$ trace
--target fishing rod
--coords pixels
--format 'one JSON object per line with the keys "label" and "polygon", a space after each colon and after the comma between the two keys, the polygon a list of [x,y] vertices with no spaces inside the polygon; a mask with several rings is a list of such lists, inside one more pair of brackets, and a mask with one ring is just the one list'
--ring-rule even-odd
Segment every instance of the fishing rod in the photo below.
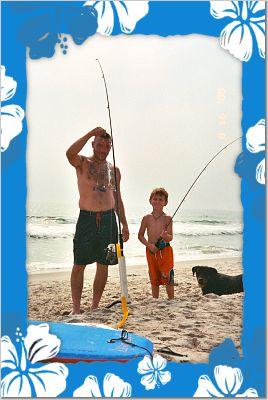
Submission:
{"label": "fishing rod", "polygon": [[114,172],[114,179],[116,195],[116,205],[118,221],[119,229],[119,243],[116,244],[116,251],[118,259],[120,279],[121,293],[121,303],[123,314],[122,320],[119,323],[117,327],[121,329],[124,325],[128,316],[127,302],[128,296],[127,280],[126,267],[125,259],[123,249],[123,240],[121,224],[121,220],[119,202],[119,195],[117,175],[115,161],[115,155],[112,124],[110,105],[108,92],[107,85],[103,69],[99,59],[96,59],[99,65],[104,83],[108,108],[109,119],[110,127],[110,131],[112,147],[112,151]]}
{"label": "fishing rod", "polygon": [[111,115],[109,99],[107,86],[105,77],[103,69],[99,60],[97,58],[96,60],[98,63],[102,73],[102,77],[104,81],[106,96],[107,102],[108,108],[107,106],[109,117],[110,131],[112,147],[113,164],[114,168],[114,178],[116,193],[116,205],[118,218],[119,226],[119,235],[120,247],[123,253],[123,242],[121,226],[121,220],[119,206],[119,197],[118,190],[117,175],[115,161],[115,153],[114,148],[113,133]]}
{"label": "fishing rod", "polygon": [[[182,199],[179,204],[172,216],[169,222],[166,226],[166,230],[167,228],[173,220],[174,217],[183,203],[186,198],[195,184],[203,173],[216,157],[228,147],[238,140],[242,138],[243,137],[239,137],[229,143],[220,150],[208,161],[204,167],[197,176],[191,185]],[[164,245],[164,243],[162,238],[160,237],[157,241],[155,245],[156,245],[156,247],[161,248],[161,242],[163,247]]]}

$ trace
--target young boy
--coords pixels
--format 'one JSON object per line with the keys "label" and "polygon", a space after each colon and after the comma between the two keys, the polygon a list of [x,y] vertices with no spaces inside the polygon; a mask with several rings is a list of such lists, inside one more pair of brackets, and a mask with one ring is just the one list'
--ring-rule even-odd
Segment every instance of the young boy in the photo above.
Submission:
{"label": "young boy", "polygon": [[[146,253],[153,298],[159,298],[159,285],[165,285],[167,294],[169,299],[174,299],[174,273],[173,269],[174,265],[173,255],[173,251],[170,243],[173,238],[172,225],[171,217],[166,215],[162,209],[168,204],[168,194],[164,188],[156,188],[151,193],[149,201],[153,208],[152,213],[143,217],[138,235],[139,240],[146,246]],[[147,232],[148,240],[144,237],[146,230]],[[158,240],[161,238],[161,242]]]}

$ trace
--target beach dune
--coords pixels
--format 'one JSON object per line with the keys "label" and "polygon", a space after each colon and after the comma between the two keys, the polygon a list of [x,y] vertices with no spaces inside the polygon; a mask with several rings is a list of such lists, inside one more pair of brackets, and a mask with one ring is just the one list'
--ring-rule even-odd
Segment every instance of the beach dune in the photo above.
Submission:
{"label": "beach dune", "polygon": [[[175,289],[175,300],[167,300],[165,288],[161,288],[159,299],[152,299],[147,266],[141,265],[128,267],[128,287],[130,299],[129,314],[125,327],[128,332],[133,332],[146,337],[154,343],[155,350],[159,351],[167,347],[180,355],[169,355],[163,354],[164,357],[177,362],[189,362],[193,363],[208,362],[209,354],[214,347],[222,343],[225,338],[231,338],[241,354],[242,309],[244,293],[221,296],[210,294],[203,296],[195,278],[192,274],[192,266],[197,265],[204,265],[216,267],[219,272],[231,275],[236,275],[242,273],[241,258],[231,258],[229,259],[200,260],[179,262],[175,263],[175,280],[178,285]],[[122,316],[121,305],[117,304],[109,309],[105,307],[114,301],[120,299],[120,287],[118,267],[114,266],[109,267],[109,279],[99,309],[93,312],[89,311],[92,294],[92,286],[95,270],[93,265],[86,268],[84,288],[82,298],[82,314],[78,316],[68,316],[71,309],[70,271],[39,273],[28,274],[28,319],[44,321],[58,321],[70,323],[89,323],[104,324],[115,329]]]}

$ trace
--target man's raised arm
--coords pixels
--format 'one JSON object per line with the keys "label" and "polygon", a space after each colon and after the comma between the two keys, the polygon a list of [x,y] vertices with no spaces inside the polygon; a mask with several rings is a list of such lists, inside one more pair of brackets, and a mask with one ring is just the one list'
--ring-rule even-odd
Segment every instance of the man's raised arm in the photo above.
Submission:
{"label": "man's raised arm", "polygon": [[66,152],[66,155],[70,164],[74,166],[74,167],[78,167],[81,166],[82,160],[78,153],[79,153],[91,137],[95,136],[99,136],[107,132],[104,129],[100,127],[96,127],[71,145]]}

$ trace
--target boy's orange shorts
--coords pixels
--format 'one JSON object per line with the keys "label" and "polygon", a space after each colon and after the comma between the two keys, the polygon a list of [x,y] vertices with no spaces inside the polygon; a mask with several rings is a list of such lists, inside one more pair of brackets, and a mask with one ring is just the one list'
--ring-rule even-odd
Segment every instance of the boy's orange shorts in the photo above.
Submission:
{"label": "boy's orange shorts", "polygon": [[173,271],[174,263],[173,250],[171,246],[166,246],[164,249],[160,250],[153,254],[146,247],[146,255],[149,269],[149,273],[151,284],[155,286],[164,285],[169,284],[170,280],[170,273],[172,269]]}

